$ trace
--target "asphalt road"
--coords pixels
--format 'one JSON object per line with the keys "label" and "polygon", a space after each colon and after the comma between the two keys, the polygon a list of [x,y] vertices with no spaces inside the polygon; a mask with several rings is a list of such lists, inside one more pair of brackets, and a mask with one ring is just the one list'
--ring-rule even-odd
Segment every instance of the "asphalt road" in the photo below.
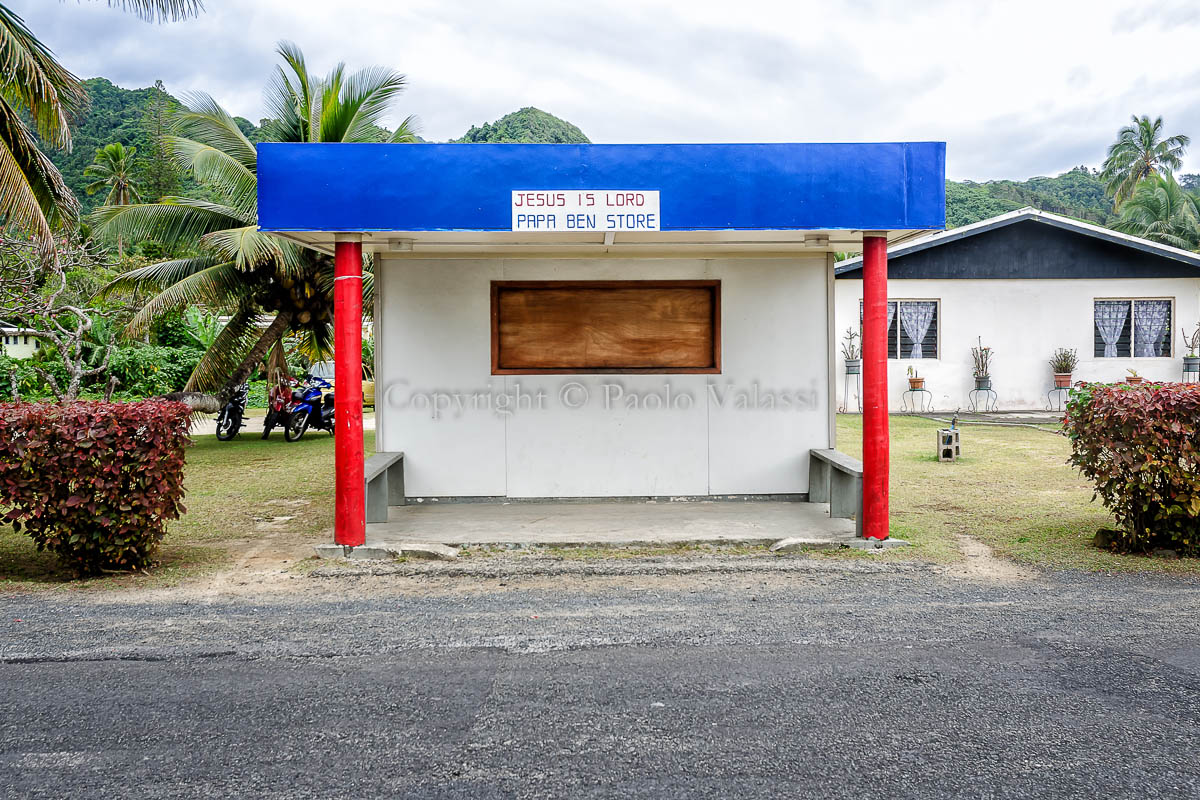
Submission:
{"label": "asphalt road", "polygon": [[0,797],[641,798],[935,798],[1195,798],[1200,796],[1200,581],[1059,574],[1014,582],[980,582],[918,570],[877,574],[846,572],[540,579],[518,584],[499,579],[348,578],[313,582],[315,589],[262,601],[188,596],[0,597]]}

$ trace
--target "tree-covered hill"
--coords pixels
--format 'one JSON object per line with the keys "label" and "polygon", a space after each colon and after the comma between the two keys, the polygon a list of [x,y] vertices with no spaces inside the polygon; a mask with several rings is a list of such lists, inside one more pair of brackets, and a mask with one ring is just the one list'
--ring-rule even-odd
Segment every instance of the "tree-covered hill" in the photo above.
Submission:
{"label": "tree-covered hill", "polygon": [[578,127],[566,121],[533,107],[526,107],[503,117],[491,123],[471,127],[464,136],[452,141],[460,143],[591,143]]}
{"label": "tree-covered hill", "polygon": [[946,223],[948,228],[958,227],[1026,206],[1106,226],[1115,222],[1111,198],[1106,197],[1104,185],[1095,171],[1081,166],[1055,177],[1036,177],[1025,181],[997,180],[983,183],[947,181],[947,196]]}
{"label": "tree-covered hill", "polygon": [[[156,152],[154,141],[156,129],[165,127],[170,110],[180,107],[178,100],[160,88],[153,87],[131,90],[119,87],[104,78],[91,78],[83,82],[89,98],[88,108],[72,125],[73,146],[70,152],[48,149],[47,153],[62,173],[67,184],[81,201],[85,213],[103,202],[106,193],[101,192],[88,196],[84,188],[92,180],[84,176],[84,169],[93,162],[97,149],[114,142],[138,148],[135,158],[135,175],[148,201],[164,194],[182,191],[186,194],[197,188],[190,180],[181,180],[171,169],[165,154]],[[253,139],[258,129],[247,120],[236,118],[241,128]]]}
{"label": "tree-covered hill", "polygon": [[[104,193],[88,196],[84,189],[91,180],[82,174],[100,148],[114,141],[137,148],[135,173],[146,200],[168,193],[203,194],[189,179],[173,174],[165,153],[155,153],[155,133],[164,129],[171,110],[181,107],[179,101],[160,88],[124,89],[101,77],[83,81],[91,101],[84,115],[73,124],[74,143],[71,153],[52,150],[48,153],[88,212],[103,201]],[[997,180],[980,183],[947,181],[947,227],[958,227],[1026,206],[1104,225],[1113,224],[1112,204],[1096,171],[1081,166],[1055,177],[1036,177],[1025,181]],[[553,143],[589,143],[588,137],[575,125],[536,108],[526,107],[492,122],[473,127],[454,143],[506,142]],[[260,129],[244,118],[234,118],[252,141],[257,141]],[[1180,180],[1196,182],[1197,176],[1185,175]]]}

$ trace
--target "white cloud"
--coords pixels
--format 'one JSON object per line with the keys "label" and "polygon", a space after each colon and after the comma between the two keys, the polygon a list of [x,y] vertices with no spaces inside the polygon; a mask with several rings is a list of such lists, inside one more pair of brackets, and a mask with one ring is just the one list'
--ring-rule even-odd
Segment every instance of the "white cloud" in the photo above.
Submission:
{"label": "white cloud", "polygon": [[[946,139],[950,177],[978,179],[1054,174],[1078,164],[1098,165],[1117,130],[1133,113],[1163,115],[1171,132],[1200,133],[1200,68],[1193,59],[1200,18],[1193,2],[1162,2],[1132,7],[1110,0],[1079,2],[1020,0],[990,4],[927,0],[923,2],[712,2],[708,0],[625,0],[621,2],[395,0],[206,0],[207,13],[195,20],[156,27],[108,9],[105,4],[11,0],[10,4],[78,75],[102,75],[125,87],[140,87],[162,77],[171,91],[208,90],[233,112],[257,120],[261,114],[261,90],[274,64],[273,45],[279,38],[296,41],[320,71],[343,59],[352,67],[382,63],[407,73],[411,87],[395,117],[419,113],[427,138],[442,140],[522,106],[535,105],[578,124],[595,141],[806,141]],[[1187,168],[1200,172],[1200,158],[1191,157]]]}

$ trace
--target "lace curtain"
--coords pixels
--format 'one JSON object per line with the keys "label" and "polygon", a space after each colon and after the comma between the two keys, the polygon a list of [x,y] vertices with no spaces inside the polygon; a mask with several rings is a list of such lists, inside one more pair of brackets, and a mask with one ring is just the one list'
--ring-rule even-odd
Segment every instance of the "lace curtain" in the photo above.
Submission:
{"label": "lace curtain", "polygon": [[922,343],[928,331],[936,309],[936,302],[930,301],[920,301],[918,302],[906,302],[899,308],[900,320],[906,334],[913,344],[908,358],[919,359],[924,358]]}
{"label": "lace curtain", "polygon": [[[1134,303],[1134,336],[1136,357],[1157,357],[1161,355],[1161,346],[1170,321],[1171,302],[1167,300],[1147,300]],[[1107,337],[1106,340],[1106,356],[1107,354]]]}
{"label": "lace curtain", "polygon": [[1129,311],[1130,305],[1129,301],[1096,301],[1094,307],[1095,323],[1104,343],[1104,358],[1114,358],[1118,356],[1117,343],[1123,330]]}

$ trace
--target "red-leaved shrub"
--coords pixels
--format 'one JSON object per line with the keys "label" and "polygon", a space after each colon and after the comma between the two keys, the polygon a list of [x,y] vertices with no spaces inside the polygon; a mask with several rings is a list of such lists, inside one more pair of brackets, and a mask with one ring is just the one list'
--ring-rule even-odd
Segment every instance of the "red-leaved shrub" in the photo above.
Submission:
{"label": "red-leaved shrub", "polygon": [[183,513],[183,472],[188,435],[189,408],[182,403],[159,401],[129,403],[78,402],[64,405],[36,403],[0,404],[0,520],[11,522],[16,530],[24,529],[36,542],[39,550],[50,549],[78,575],[91,575],[105,569],[142,569],[150,564],[168,522]]}
{"label": "red-leaved shrub", "polygon": [[1124,535],[1114,546],[1127,551],[1140,551],[1155,547],[1171,548],[1188,555],[1200,555],[1200,386],[1184,384],[1080,384],[1070,395],[1064,428],[1074,448],[1069,462],[1095,483],[1095,493],[1113,513]]}

